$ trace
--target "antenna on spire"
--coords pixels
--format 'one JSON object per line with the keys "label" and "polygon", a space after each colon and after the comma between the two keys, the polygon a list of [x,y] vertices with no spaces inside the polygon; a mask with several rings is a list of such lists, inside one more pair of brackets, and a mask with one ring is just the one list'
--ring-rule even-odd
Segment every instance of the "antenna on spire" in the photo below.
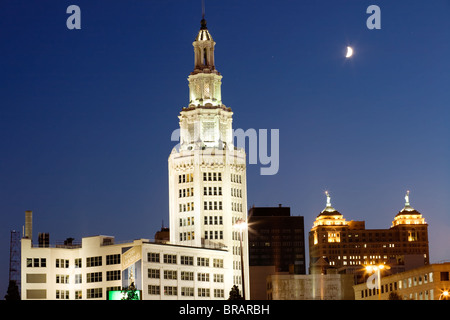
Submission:
{"label": "antenna on spire", "polygon": [[202,0],[202,13],[201,28],[199,29],[204,30],[206,30],[207,29],[205,17],[205,5],[204,0]]}
{"label": "antenna on spire", "polygon": [[206,1],[202,0],[202,19],[206,18],[205,17],[205,2]]}

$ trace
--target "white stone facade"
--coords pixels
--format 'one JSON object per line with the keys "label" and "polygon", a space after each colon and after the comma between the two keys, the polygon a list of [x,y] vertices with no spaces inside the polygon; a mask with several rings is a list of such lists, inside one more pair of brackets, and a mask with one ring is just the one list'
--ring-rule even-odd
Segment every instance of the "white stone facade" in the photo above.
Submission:
{"label": "white stone facade", "polygon": [[120,290],[133,282],[138,290],[141,290],[143,300],[180,300],[185,299],[194,300],[227,299],[232,285],[232,256],[223,250],[179,246],[175,245],[153,243],[143,239],[115,245],[113,237],[96,236],[83,238],[81,246],[54,248],[32,247],[30,239],[22,239],[22,300],[107,300],[109,290]]}
{"label": "white stone facade", "polygon": [[170,242],[175,244],[224,248],[233,256],[233,283],[242,286],[242,266],[246,285],[245,291],[249,293],[248,282],[248,238],[245,229],[243,237],[243,267],[241,263],[241,254],[240,231],[236,227],[238,223],[247,221],[246,155],[244,150],[233,146],[232,111],[222,104],[220,87],[222,78],[214,66],[214,47],[215,43],[206,27],[206,21],[202,20],[202,27],[194,43],[195,67],[189,78],[190,98],[189,106],[182,109],[179,116],[180,134],[180,145],[173,149],[168,161],[169,171],[169,203],[170,225]]}

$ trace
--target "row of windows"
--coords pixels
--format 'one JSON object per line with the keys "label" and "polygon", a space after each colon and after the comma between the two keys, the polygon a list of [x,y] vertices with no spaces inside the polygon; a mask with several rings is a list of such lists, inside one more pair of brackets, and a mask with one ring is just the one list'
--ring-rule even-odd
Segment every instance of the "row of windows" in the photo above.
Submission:
{"label": "row of windows", "polygon": [[178,182],[180,183],[184,183],[193,182],[194,178],[193,180],[193,174],[191,173],[187,173],[189,174],[182,174],[178,175]]}
{"label": "row of windows", "polygon": [[[343,242],[347,237],[349,242],[352,242],[352,238],[356,242],[360,241],[365,242],[371,242],[376,241],[374,242],[386,241],[386,238],[389,237],[389,241],[394,241],[394,238],[404,241],[418,241],[420,237],[422,240],[427,238],[425,231],[420,232],[413,229],[412,230],[404,231],[398,234],[399,236],[398,238],[397,233],[381,233],[375,232],[377,233],[367,231],[361,234],[353,234],[351,233],[347,234],[344,232],[340,232],[332,230],[336,237],[342,236]],[[324,232],[323,237],[326,237],[326,234]],[[330,232],[328,232],[328,236],[330,236]],[[362,240],[359,240],[361,235]],[[366,237],[368,238],[366,241]]]}
{"label": "row of windows", "polygon": [[[204,205],[203,209],[206,210],[223,210],[223,205],[222,201],[204,201]],[[179,206],[179,212],[185,212],[194,211],[194,202],[190,202],[182,204],[180,202]],[[242,203],[238,203],[232,202],[232,211],[241,212],[242,212]]]}
{"label": "row of windows", "polygon": [[[90,289],[86,289],[86,298],[89,299],[103,298],[103,289],[101,288],[92,288]],[[70,297],[70,291],[68,290],[56,290],[56,299],[69,299]],[[82,299],[82,291],[80,290],[76,290],[75,293],[75,299],[78,300]],[[120,290],[120,287],[110,287],[112,288],[107,288],[107,292],[109,290]]]}
{"label": "row of windows", "polygon": [[181,227],[185,226],[189,226],[194,225],[194,217],[192,216],[193,217],[180,218],[179,221],[179,226]]}
{"label": "row of windows", "polygon": [[241,179],[241,175],[235,174],[231,174],[231,182],[238,183],[242,183]]}
{"label": "row of windows", "polygon": [[194,211],[194,202],[190,202],[183,204],[179,204],[179,212],[185,212]]}
{"label": "row of windows", "polygon": [[220,186],[218,187],[204,187],[203,194],[205,196],[221,196],[222,194],[222,187]]}
{"label": "row of windows", "polygon": [[[163,294],[167,296],[178,296],[178,286],[163,286]],[[180,295],[183,296],[194,297],[194,287],[180,287]],[[148,285],[148,295],[161,295],[161,290],[159,285]],[[209,288],[197,288],[197,297],[210,297],[210,292],[211,292]],[[213,293],[215,298],[224,298],[224,289],[214,289]]]}
{"label": "row of windows", "polygon": [[223,231],[219,230],[220,231],[216,230],[215,231],[209,230],[211,231],[204,231],[204,238],[207,240],[223,240]]}
{"label": "row of windows", "polygon": [[[92,288],[90,289],[86,289],[86,299],[92,299],[103,298],[103,288]],[[169,296],[178,296],[178,286],[164,286],[163,291],[164,295]],[[181,287],[180,292],[181,296],[194,297],[194,287]],[[148,295],[161,295],[160,285],[148,285]],[[207,288],[197,288],[197,297],[210,297],[211,289]],[[70,295],[68,290],[56,290],[56,299],[69,299]],[[215,298],[224,298],[224,289],[213,289],[213,293]],[[77,300],[82,299],[82,290],[75,290],[75,299]],[[107,290],[120,290],[120,287],[116,288],[107,288]]]}
{"label": "row of windows", "polygon": [[[47,263],[46,258],[27,258],[27,267],[47,267]],[[86,267],[102,266],[102,256],[98,256],[94,257],[90,257],[86,258]],[[115,254],[111,255],[106,255],[106,265],[120,264],[121,262],[120,254]],[[69,268],[70,264],[68,259],[55,259],[55,268]],[[77,257],[74,261],[75,268],[82,268],[82,259]]]}
{"label": "row of windows", "polygon": [[[214,186],[215,187],[204,187],[203,190],[203,195],[206,196],[222,196],[222,188],[223,187],[219,186],[218,187]],[[194,196],[194,188],[193,187],[189,188],[179,189],[179,198],[189,197]],[[242,198],[242,189],[235,188],[231,188],[231,196],[236,197]]]}
{"label": "row of windows", "polygon": [[242,203],[236,203],[232,202],[232,211],[242,212]]}
{"label": "row of windows", "polygon": [[222,210],[222,201],[204,201],[204,210]]}
{"label": "row of windows", "polygon": [[189,188],[179,189],[179,198],[190,197],[194,196],[194,188],[193,187]]}
{"label": "row of windows", "polygon": [[221,216],[204,216],[204,225],[223,225],[223,217]]}
{"label": "row of windows", "polygon": [[[433,282],[433,272],[420,275],[411,277],[401,280],[388,283],[381,285],[381,294],[395,291],[398,289],[405,289],[420,285],[429,283]],[[375,288],[369,289],[361,290],[361,298],[369,297],[370,296],[379,294],[379,289]],[[440,272],[440,281],[449,281],[449,272]],[[425,291],[425,299],[428,300],[428,291]],[[421,301],[424,298],[419,298]],[[417,295],[415,298],[418,299]]]}
{"label": "row of windows", "polygon": [[[163,270],[163,279],[170,280],[178,280],[178,270]],[[187,281],[194,281],[194,271],[180,271],[180,280]],[[161,269],[148,269],[148,278],[153,279],[161,279]],[[197,281],[206,282],[210,281],[210,273],[201,273],[200,271],[197,275]],[[218,283],[224,283],[224,274],[213,274],[213,282]]]}
{"label": "row of windows", "polygon": [[242,189],[235,188],[231,188],[231,196],[236,197],[242,198]]}
{"label": "row of windows", "polygon": [[179,241],[184,241],[195,240],[195,232],[193,231],[190,231],[186,232],[180,232],[179,235]]}
{"label": "row of windows", "polygon": [[[203,172],[203,181],[222,181],[222,173],[220,172]],[[194,178],[193,177],[193,173],[190,173],[186,174],[182,174],[178,175],[178,182],[181,183],[186,183],[193,182]],[[242,179],[241,175],[237,174],[231,174],[231,182],[238,183],[242,183]]]}
{"label": "row of windows", "polygon": [[[163,263],[170,264],[177,264],[177,254],[163,254]],[[147,261],[150,262],[160,263],[160,258],[161,254],[157,253],[149,252],[147,255]],[[193,265],[194,261],[194,256],[185,256],[181,255],[180,258],[180,264],[185,265]],[[210,267],[210,258],[201,257],[197,257],[197,266],[205,266]],[[223,259],[218,259],[214,258],[212,266],[218,268],[223,268]]]}
{"label": "row of windows", "polygon": [[209,173],[203,172],[203,181],[222,181],[222,173],[220,172],[216,173],[216,172],[211,173],[210,171]]}
{"label": "row of windows", "polygon": [[[87,273],[86,276],[86,283],[102,282],[103,280],[103,273],[101,272],[95,272],[91,273]],[[106,281],[110,281],[121,280],[121,271],[119,270],[113,270],[111,271],[106,271]],[[68,275],[58,274],[56,276],[56,283],[59,284],[70,284],[70,277],[72,277]],[[75,274],[74,277],[74,283],[77,284],[81,284],[82,282],[82,274]]]}

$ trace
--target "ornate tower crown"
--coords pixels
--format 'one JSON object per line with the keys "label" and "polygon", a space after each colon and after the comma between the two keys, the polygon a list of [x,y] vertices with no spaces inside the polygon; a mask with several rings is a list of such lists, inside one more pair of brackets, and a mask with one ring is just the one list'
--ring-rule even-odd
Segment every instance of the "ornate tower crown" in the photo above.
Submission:
{"label": "ornate tower crown", "polygon": [[223,149],[233,149],[232,119],[233,111],[222,104],[221,93],[221,81],[222,77],[215,67],[214,54],[215,43],[207,27],[207,23],[203,15],[201,23],[200,29],[193,43],[194,51],[194,69],[190,74],[188,78],[189,84],[189,106],[181,111],[179,118],[180,120],[180,150],[190,150],[210,148]]}
{"label": "ornate tower crown", "polygon": [[215,43],[207,27],[207,23],[204,17],[201,21],[201,27],[193,44],[194,50],[194,69],[188,78],[190,91],[189,107],[207,106],[220,107],[222,106],[221,95],[221,81],[222,77],[215,67],[214,53]]}
{"label": "ornate tower crown", "polygon": [[392,224],[392,227],[403,224],[411,225],[414,224],[426,224],[425,219],[423,218],[421,213],[416,210],[410,205],[409,190],[406,192],[405,199],[405,205],[403,209],[396,215]]}
{"label": "ornate tower crown", "polygon": [[216,69],[215,71],[214,58],[214,49],[215,43],[212,37],[207,28],[207,23],[204,17],[201,21],[201,26],[197,36],[193,43],[195,56],[194,71],[190,74],[205,73],[213,73],[220,74]]}
{"label": "ornate tower crown", "polygon": [[344,218],[342,214],[335,209],[331,204],[331,197],[328,191],[325,192],[327,199],[326,206],[324,210],[322,210],[315,220],[313,228],[319,226],[328,226],[343,225],[347,225],[347,223]]}

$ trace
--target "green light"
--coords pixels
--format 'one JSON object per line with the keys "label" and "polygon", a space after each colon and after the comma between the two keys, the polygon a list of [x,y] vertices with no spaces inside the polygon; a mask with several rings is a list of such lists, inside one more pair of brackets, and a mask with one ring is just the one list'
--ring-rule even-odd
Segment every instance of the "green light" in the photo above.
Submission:
{"label": "green light", "polygon": [[[128,293],[128,291],[123,291],[117,290],[119,291],[108,291],[108,300],[125,300],[126,297]],[[137,289],[136,294],[137,294],[136,299],[132,299],[135,300],[141,300],[141,291]]]}

